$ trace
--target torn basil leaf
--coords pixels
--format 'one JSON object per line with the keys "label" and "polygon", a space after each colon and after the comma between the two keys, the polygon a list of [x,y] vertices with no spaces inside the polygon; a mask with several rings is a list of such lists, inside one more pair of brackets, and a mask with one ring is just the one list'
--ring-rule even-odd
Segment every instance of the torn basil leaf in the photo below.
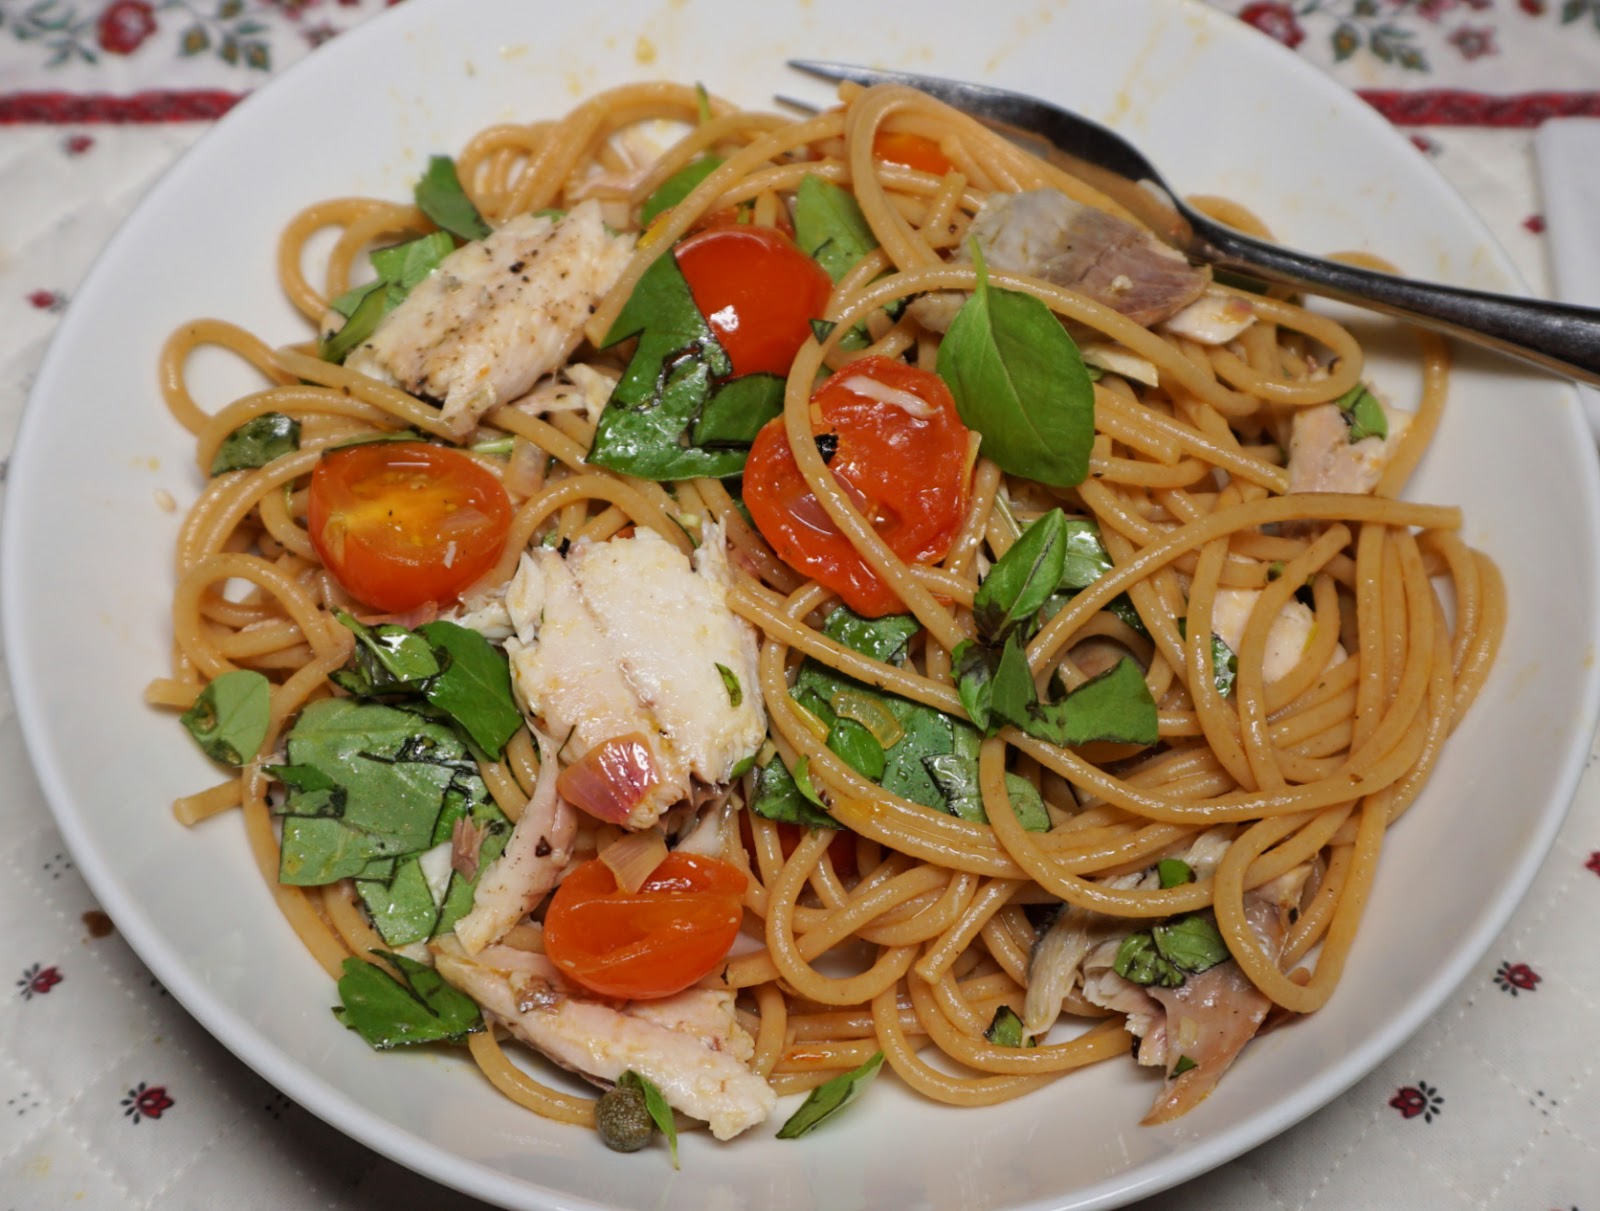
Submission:
{"label": "torn basil leaf", "polygon": [[831,726],[826,741],[827,747],[863,776],[875,781],[881,780],[886,769],[887,759],[884,747],[863,724],[848,718],[836,717]]}
{"label": "torn basil leaf", "polygon": [[1051,309],[1033,296],[990,286],[981,251],[973,247],[978,286],[957,314],[938,350],[937,371],[951,389],[964,424],[982,434],[982,452],[1007,472],[1054,486],[1074,486],[1086,478],[1094,432],[1094,390],[1077,347]]}
{"label": "torn basil leaf", "polygon": [[972,610],[981,636],[990,643],[1002,642],[1014,629],[1022,627],[1025,633],[1031,632],[1033,620],[1048,598],[1061,587],[1066,555],[1066,518],[1061,510],[1055,509],[1036,520],[990,569],[974,596]]}
{"label": "torn basil leaf", "polygon": [[1198,1067],[1198,1063],[1186,1055],[1181,1055],[1169,1075],[1172,1077],[1177,1077],[1190,1070]]}
{"label": "torn basil leaf", "polygon": [[640,221],[641,228],[647,228],[656,217],[680,203],[713,172],[725,162],[722,158],[713,154],[704,154],[689,162],[670,176],[650,195],[641,208]]}
{"label": "torn basil leaf", "polygon": [[371,252],[370,259],[377,276],[374,281],[354,288],[331,301],[330,309],[345,317],[345,324],[321,343],[318,353],[323,360],[341,363],[352,350],[371,336],[383,316],[400,304],[414,287],[428,276],[455,249],[455,241],[447,231],[432,233],[400,245]]}
{"label": "torn basil leaf", "polygon": [[865,256],[878,248],[879,244],[856,199],[849,191],[815,174],[806,174],[796,189],[794,220],[796,244],[823,267],[833,281],[837,282]]}
{"label": "torn basil leaf", "polygon": [[620,1088],[636,1088],[643,1094],[646,1108],[651,1119],[667,1140],[674,1170],[679,1168],[676,1125],[672,1111],[660,1089],[653,1082],[631,1069],[624,1072],[615,1084]]}
{"label": "torn basil leaf", "polygon": [[[923,762],[945,799],[948,812],[960,818],[975,823],[988,824],[989,820],[980,789],[978,763],[975,755],[950,753],[926,757]],[[1008,771],[1005,776],[1006,789],[1019,823],[1027,832],[1049,832],[1051,822],[1041,796],[1030,781]]]}
{"label": "torn basil leaf", "polygon": [[220,674],[202,689],[192,706],[180,716],[180,721],[208,756],[217,761],[240,767],[256,757],[269,729],[271,705],[269,680],[254,670],[237,669]]}
{"label": "torn basil leaf", "polygon": [[1368,437],[1387,438],[1389,430],[1387,416],[1381,404],[1365,385],[1359,383],[1335,402],[1349,427],[1349,443],[1354,444]]}
{"label": "torn basil leaf", "polygon": [[479,633],[443,618],[418,627],[415,633],[430,645],[441,670],[423,685],[423,694],[431,705],[449,715],[488,756],[499,761],[507,742],[524,726],[524,717],[514,698],[508,658]]}
{"label": "torn basil leaf", "polygon": [[1195,881],[1194,869],[1186,862],[1176,858],[1167,858],[1159,861],[1156,868],[1160,886],[1164,889],[1182,885]]}
{"label": "torn basil leaf", "polygon": [[299,448],[300,422],[287,415],[277,412],[266,412],[244,423],[227,435],[219,446],[210,467],[210,475],[214,477],[235,470],[259,468]]}
{"label": "torn basil leaf", "polygon": [[462,810],[473,811],[492,801],[472,753],[449,725],[397,707],[345,698],[315,700],[301,712],[286,740],[287,762],[269,770],[283,782],[289,794],[274,810],[283,818],[279,879],[287,885],[321,885],[346,877],[373,877],[372,862],[415,854],[431,847],[448,796],[458,796]]}
{"label": "torn basil leaf", "polygon": [[364,289],[342,327],[319,344],[318,355],[322,360],[341,364],[349,353],[372,335],[387,308],[384,290],[381,283],[374,283]]}
{"label": "torn basil leaf", "polygon": [[880,663],[903,664],[909,640],[921,630],[921,624],[913,614],[891,614],[876,618],[865,618],[844,605],[839,605],[827,616],[822,629],[824,634],[845,646],[869,656]]}
{"label": "torn basil leaf", "polygon": [[[1238,662],[1236,654],[1226,642],[1213,631],[1211,646],[1211,660],[1214,686],[1219,696],[1226,697],[1232,693],[1237,677]],[[1179,618],[1176,624],[1181,638],[1186,638],[1186,618]]]}
{"label": "torn basil leaf", "polygon": [[804,1102],[777,1132],[777,1139],[793,1139],[806,1135],[855,1100],[880,1069],[884,1060],[884,1053],[879,1051],[859,1067],[832,1079],[812,1090]]}
{"label": "torn basil leaf", "polygon": [[363,648],[372,655],[391,681],[400,684],[419,683],[439,673],[440,667],[430,645],[424,638],[405,628],[394,624],[380,624],[370,627],[362,623],[346,611],[336,609],[335,614],[338,621],[355,635]]}
{"label": "torn basil leaf", "polygon": [[1058,702],[1029,707],[1029,720],[1019,725],[1029,734],[1064,747],[1076,747],[1093,742],[1105,742],[1152,745],[1160,738],[1157,708],[1138,663],[1125,657],[1109,670],[1081,684]]}
{"label": "torn basil leaf", "polygon": [[[691,444],[691,437],[712,396],[713,386],[733,372],[728,357],[696,305],[671,249],[662,253],[643,274],[604,341],[606,347],[637,336],[637,347],[600,417],[588,458],[590,463],[655,481],[702,477],[724,478],[742,472],[747,449],[702,447]],[[729,422],[724,416],[712,428],[726,434]]]}
{"label": "torn basil leaf", "polygon": [[742,456],[762,427],[782,413],[786,380],[774,374],[756,373],[723,382],[712,388],[702,410],[692,426],[689,438],[691,445],[709,449],[736,448]]}
{"label": "torn basil leaf", "polygon": [[427,170],[414,188],[415,202],[425,215],[439,227],[467,241],[485,239],[492,231],[461,185],[454,162],[449,156],[435,155],[430,158]]}
{"label": "torn basil leaf", "polygon": [[1037,1038],[1025,1032],[1023,1021],[1011,1007],[1001,1004],[995,1011],[990,1024],[985,1031],[985,1039],[994,1045],[1017,1048],[1037,1046]]}
{"label": "torn basil leaf", "polygon": [[379,967],[355,956],[345,959],[338,989],[342,1004],[333,1011],[343,1024],[359,1033],[372,1048],[381,1050],[427,1042],[458,1043],[484,1026],[477,1003],[447,984],[431,967],[396,954],[378,952],[402,973],[399,981]]}
{"label": "torn basil leaf", "polygon": [[796,781],[780,758],[774,756],[768,764],[757,769],[755,790],[750,805],[750,810],[765,818],[809,828],[839,828],[837,822],[818,806],[814,806],[801,791]]}
{"label": "torn basil leaf", "polygon": [[1228,959],[1230,955],[1213,919],[1207,914],[1197,913],[1126,936],[1119,947],[1113,963],[1113,971],[1132,982],[1147,986],[1179,987],[1188,975],[1201,972]]}

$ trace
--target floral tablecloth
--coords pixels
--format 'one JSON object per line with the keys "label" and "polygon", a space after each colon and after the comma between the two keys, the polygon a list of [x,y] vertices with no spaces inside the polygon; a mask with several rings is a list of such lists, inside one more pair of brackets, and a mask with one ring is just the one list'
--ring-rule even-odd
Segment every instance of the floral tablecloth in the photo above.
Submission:
{"label": "floral tablecloth", "polygon": [[[366,1208],[427,1205],[438,1211],[477,1205],[406,1172],[325,1126],[249,1072],[195,1025],[128,949],[75,870],[29,770],[8,690],[0,679],[0,1208]],[[1152,1204],[1255,1209],[1404,1207],[1600,1211],[1600,946],[1600,779],[1590,774],[1529,896],[1502,936],[1445,1007],[1399,1052],[1330,1106],[1274,1141]],[[0,456],[9,453],[29,383],[53,329],[95,253],[153,179],[238,98],[282,68],[386,6],[377,0],[0,0]],[[1535,128],[1550,118],[1600,118],[1600,0],[1297,0],[1287,3],[1212,1],[1335,75],[1405,130],[1482,214],[1536,290],[1550,283],[1533,148]]]}

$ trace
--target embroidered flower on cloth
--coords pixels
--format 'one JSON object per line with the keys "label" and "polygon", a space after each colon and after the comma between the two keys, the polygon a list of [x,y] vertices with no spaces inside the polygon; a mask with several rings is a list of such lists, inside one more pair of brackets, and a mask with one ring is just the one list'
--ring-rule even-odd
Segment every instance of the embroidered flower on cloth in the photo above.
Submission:
{"label": "embroidered flower on cloth", "polygon": [[131,55],[156,31],[157,25],[151,4],[143,0],[117,0],[105,9],[97,23],[97,39],[101,48],[110,54]]}
{"label": "embroidered flower on cloth", "polygon": [[1496,985],[1503,991],[1515,996],[1521,991],[1534,992],[1543,978],[1526,963],[1512,963],[1503,960],[1493,978]]}
{"label": "embroidered flower on cloth", "polygon": [[164,1112],[175,1104],[163,1085],[151,1086],[142,1081],[134,1088],[129,1090],[127,1096],[121,1100],[124,1115],[137,1124],[144,1118],[159,1120]]}
{"label": "embroidered flower on cloth", "polygon": [[1290,48],[1297,47],[1304,39],[1305,35],[1290,5],[1286,3],[1258,2],[1247,4],[1238,14],[1238,18]]}
{"label": "embroidered flower on cloth", "polygon": [[1435,1116],[1442,1113],[1443,1097],[1436,1088],[1420,1080],[1416,1086],[1407,1086],[1400,1088],[1387,1104],[1399,1111],[1403,1118],[1409,1120],[1421,1114],[1425,1123],[1431,1124]]}
{"label": "embroidered flower on cloth", "polygon": [[1585,868],[1596,875],[1600,875],[1600,851],[1594,851],[1589,855],[1585,864]]}
{"label": "embroidered flower on cloth", "polygon": [[23,999],[31,1000],[34,995],[44,995],[62,981],[63,977],[56,966],[45,967],[35,962],[31,967],[27,968],[20,979],[15,982]]}

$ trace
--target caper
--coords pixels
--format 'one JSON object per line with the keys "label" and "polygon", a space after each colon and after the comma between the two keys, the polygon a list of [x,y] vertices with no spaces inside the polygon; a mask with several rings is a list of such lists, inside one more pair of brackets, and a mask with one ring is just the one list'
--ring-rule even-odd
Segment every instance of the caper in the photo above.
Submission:
{"label": "caper", "polygon": [[606,1146],[619,1152],[632,1152],[643,1148],[650,1140],[655,1130],[655,1125],[649,1113],[643,1091],[633,1086],[619,1086],[608,1091],[598,1099],[595,1109],[596,1129]]}

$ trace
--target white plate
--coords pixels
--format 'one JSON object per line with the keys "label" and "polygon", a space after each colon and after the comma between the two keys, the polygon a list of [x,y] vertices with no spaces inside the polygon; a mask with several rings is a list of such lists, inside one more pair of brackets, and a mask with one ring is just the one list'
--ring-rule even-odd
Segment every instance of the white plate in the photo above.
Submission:
{"label": "white plate", "polygon": [[[305,335],[277,288],[272,259],[280,224],[310,199],[357,192],[401,199],[426,159],[493,121],[556,114],[603,85],[649,76],[696,80],[753,106],[780,92],[827,96],[781,66],[789,55],[854,58],[1000,82],[1066,101],[1129,132],[1185,191],[1228,193],[1256,207],[1291,243],[1313,250],[1368,246],[1422,276],[1515,290],[1506,260],[1465,205],[1374,112],[1263,37],[1201,6],[1165,0],[1063,0],[1019,10],[927,0],[913,8],[830,0],[794,4],[613,2],[604,5],[414,0],[320,51],[227,116],[144,200],[77,295],[39,376],[12,462],[4,548],[5,633],[20,715],[38,773],[81,868],[127,938],[172,992],[230,1049],[305,1106],[373,1147],[446,1183],[507,1206],[544,1207],[1099,1207],[1151,1193],[1237,1155],[1325,1103],[1377,1063],[1433,1011],[1491,941],[1545,853],[1574,787],[1596,711],[1596,470],[1570,387],[1486,360],[1468,360],[1414,495],[1467,507],[1467,537],[1497,557],[1511,585],[1512,622],[1497,670],[1425,795],[1392,837],[1363,933],[1339,992],[1325,1011],[1253,1044],[1210,1100],[1170,1127],[1138,1128],[1152,1085],[1132,1064],[1105,1064],[1022,1101],[982,1112],[934,1107],[885,1079],[838,1125],[801,1143],[776,1142],[767,1128],[726,1147],[694,1135],[675,1174],[658,1152],[626,1159],[605,1152],[590,1132],[548,1124],[499,1099],[467,1064],[445,1055],[377,1055],[330,1018],[334,989],[279,917],[232,819],[187,832],[170,820],[168,801],[215,778],[171,716],[140,706],[141,685],[166,667],[171,553],[178,519],[156,507],[161,489],[189,503],[199,487],[187,440],[158,403],[155,353],[172,327],[196,315],[226,316],[277,342]],[[1379,381],[1403,397],[1405,372],[1386,368]]]}

